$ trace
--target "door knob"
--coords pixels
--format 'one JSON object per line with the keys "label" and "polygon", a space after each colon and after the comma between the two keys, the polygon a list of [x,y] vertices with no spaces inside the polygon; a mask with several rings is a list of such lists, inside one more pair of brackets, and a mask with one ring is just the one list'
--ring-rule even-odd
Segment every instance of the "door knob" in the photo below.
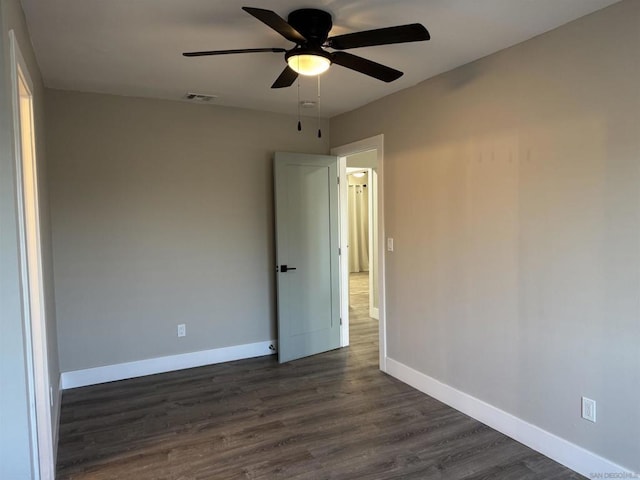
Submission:
{"label": "door knob", "polygon": [[280,268],[280,272],[285,273],[290,270],[296,270],[296,267],[289,267],[286,265],[281,265]]}

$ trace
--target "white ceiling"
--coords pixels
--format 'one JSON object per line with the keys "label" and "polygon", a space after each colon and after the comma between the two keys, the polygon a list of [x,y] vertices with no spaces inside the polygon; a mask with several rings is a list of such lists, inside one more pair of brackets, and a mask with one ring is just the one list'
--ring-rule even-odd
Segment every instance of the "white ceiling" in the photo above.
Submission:
{"label": "white ceiling", "polygon": [[[329,117],[355,108],[433,76],[523,41],[616,2],[616,0],[267,0],[239,2],[232,0],[22,0],[38,62],[46,85],[52,88],[178,100],[187,92],[219,95],[215,104],[295,114],[297,107],[296,87],[274,90],[269,87],[285,66],[283,54],[266,53],[190,58],[181,56],[183,51],[268,47],[292,48],[292,44],[240,8],[244,5],[273,10],[284,18],[294,9],[308,7],[319,8],[332,13],[334,25],[331,35],[417,22],[424,24],[432,35],[431,41],[354,49],[348,51],[403,71],[405,75],[395,82],[387,84],[335,65],[321,77],[321,113]],[[316,78],[301,78],[301,100],[316,100]],[[314,110],[302,112],[314,115]]]}

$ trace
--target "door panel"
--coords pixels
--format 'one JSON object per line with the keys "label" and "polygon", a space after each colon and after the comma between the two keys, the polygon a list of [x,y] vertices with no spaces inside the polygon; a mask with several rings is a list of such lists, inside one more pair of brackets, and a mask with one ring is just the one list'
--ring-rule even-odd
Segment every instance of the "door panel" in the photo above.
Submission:
{"label": "door panel", "polygon": [[276,244],[278,304],[278,341],[279,361],[284,362],[340,347],[338,227],[337,157],[282,153],[276,153],[274,165],[276,216]]}

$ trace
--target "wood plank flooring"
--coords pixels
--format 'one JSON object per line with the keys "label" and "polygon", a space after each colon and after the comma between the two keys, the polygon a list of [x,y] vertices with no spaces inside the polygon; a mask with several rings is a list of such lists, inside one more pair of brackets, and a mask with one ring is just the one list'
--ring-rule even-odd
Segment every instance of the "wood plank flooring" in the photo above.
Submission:
{"label": "wood plank flooring", "polygon": [[583,477],[470,418],[378,371],[377,322],[367,316],[366,274],[352,274],[351,347],[280,365],[270,356],[64,391],[57,470],[57,479],[94,480],[119,479],[150,480],[239,479],[476,479],[578,479]]}

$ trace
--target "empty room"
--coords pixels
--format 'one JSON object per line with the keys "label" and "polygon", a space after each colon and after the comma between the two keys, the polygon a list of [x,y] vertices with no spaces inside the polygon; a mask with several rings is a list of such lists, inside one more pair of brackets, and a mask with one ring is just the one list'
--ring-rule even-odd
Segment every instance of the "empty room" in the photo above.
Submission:
{"label": "empty room", "polygon": [[0,480],[91,479],[556,479],[640,478],[640,81],[640,0],[484,0],[314,1],[272,0],[247,4],[225,1],[0,0]]}

